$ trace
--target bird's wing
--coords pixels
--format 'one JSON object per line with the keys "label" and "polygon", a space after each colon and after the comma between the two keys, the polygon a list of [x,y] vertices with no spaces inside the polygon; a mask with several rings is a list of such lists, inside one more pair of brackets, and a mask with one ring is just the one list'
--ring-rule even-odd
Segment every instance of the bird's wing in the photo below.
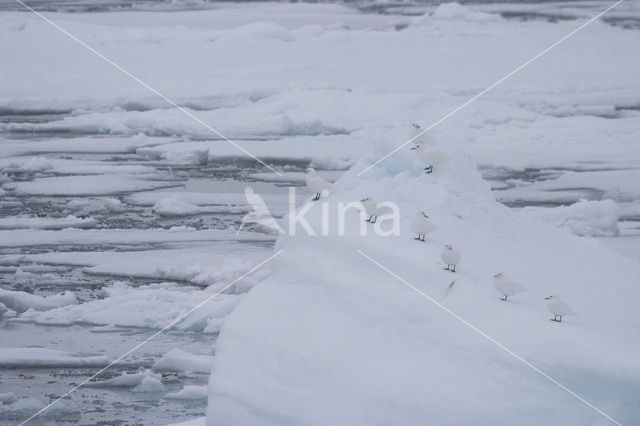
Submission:
{"label": "bird's wing", "polygon": [[339,189],[339,187],[334,183],[330,183],[332,182],[327,181],[327,183],[329,187],[328,189],[335,190]]}
{"label": "bird's wing", "polygon": [[251,186],[247,186],[245,189],[245,197],[247,201],[252,207],[256,212],[264,212],[269,213],[269,210],[264,201],[258,194],[256,194]]}
{"label": "bird's wing", "polygon": [[449,156],[445,153],[441,151],[431,150],[424,152],[424,156],[431,162],[436,163],[445,163],[449,162]]}
{"label": "bird's wing", "polygon": [[517,282],[513,282],[513,284],[518,292],[528,292],[528,288],[521,284]]}

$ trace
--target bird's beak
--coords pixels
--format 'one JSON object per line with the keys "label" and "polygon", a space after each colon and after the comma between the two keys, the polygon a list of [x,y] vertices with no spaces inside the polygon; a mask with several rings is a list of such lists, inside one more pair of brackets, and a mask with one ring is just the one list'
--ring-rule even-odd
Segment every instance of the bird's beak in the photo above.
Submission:
{"label": "bird's beak", "polygon": [[414,147],[410,148],[410,150],[416,150],[417,148],[418,147]]}
{"label": "bird's beak", "polygon": [[365,202],[365,199],[362,199],[359,201],[364,202]]}
{"label": "bird's beak", "polygon": [[550,300],[551,299],[550,295],[549,297],[545,297],[544,300]]}

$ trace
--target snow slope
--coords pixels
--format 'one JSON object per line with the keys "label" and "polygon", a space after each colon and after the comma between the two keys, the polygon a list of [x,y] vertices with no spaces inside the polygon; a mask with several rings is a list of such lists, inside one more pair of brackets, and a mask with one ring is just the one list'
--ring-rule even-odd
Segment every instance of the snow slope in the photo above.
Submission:
{"label": "snow slope", "polygon": [[[637,401],[640,396],[640,362],[638,358],[640,321],[637,311],[639,264],[609,251],[595,241],[570,235],[498,204],[472,162],[461,152],[450,151],[451,162],[428,175],[421,174],[422,166],[407,148],[358,178],[356,174],[385,153],[383,148],[358,162],[338,183],[343,189],[327,198],[331,232],[325,237],[308,237],[299,226],[295,237],[281,235],[275,247],[285,252],[272,262],[272,276],[251,290],[226,320],[218,340],[209,388],[208,424],[312,425],[329,424],[573,424],[612,424],[609,420],[362,256],[357,250],[371,257],[415,287],[623,423],[638,423]],[[347,236],[337,236],[336,203],[359,200],[365,196],[398,203],[401,214],[400,236],[357,235],[363,219],[354,209],[347,216]],[[530,292],[503,303],[493,288],[492,277],[498,271],[526,285]],[[440,227],[424,244],[413,240],[408,224],[417,210],[425,210]],[[561,296],[578,314],[559,323],[551,322],[543,298],[553,293]],[[444,244],[451,244],[463,253],[456,275],[443,270],[439,255]],[[305,218],[319,233],[322,206],[316,202]]]}

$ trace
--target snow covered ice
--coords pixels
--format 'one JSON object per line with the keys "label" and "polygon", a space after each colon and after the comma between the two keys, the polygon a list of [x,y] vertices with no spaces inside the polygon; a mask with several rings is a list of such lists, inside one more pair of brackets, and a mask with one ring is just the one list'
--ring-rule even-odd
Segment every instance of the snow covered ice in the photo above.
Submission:
{"label": "snow covered ice", "polygon": [[[615,390],[637,380],[640,369],[636,355],[638,322],[634,298],[622,300],[616,294],[637,295],[638,289],[631,277],[640,272],[638,263],[618,255],[594,242],[569,235],[498,204],[470,160],[460,153],[451,153],[452,165],[437,175],[426,175],[412,167],[414,159],[406,156],[393,167],[378,168],[357,178],[356,173],[366,167],[366,161],[358,162],[338,183],[346,190],[331,195],[330,204],[357,198],[362,191],[391,194],[403,211],[414,211],[429,204],[431,214],[440,225],[428,242],[418,247],[411,241],[410,218],[406,216],[400,238],[358,235],[359,213],[351,215],[351,233],[341,237],[335,228],[327,238],[281,235],[275,246],[286,254],[273,261],[272,275],[246,295],[226,321],[216,345],[207,418],[208,423],[314,424],[387,423],[414,424],[427,417],[446,424],[454,411],[458,421],[503,424],[561,423],[567,416],[579,423],[606,423],[605,418],[404,285],[358,253],[366,254],[425,293],[440,299],[451,279],[438,260],[444,240],[450,241],[465,254],[465,265],[444,305],[529,361],[570,384],[617,418],[632,418],[634,408],[618,404]],[[563,324],[566,328],[550,327],[543,299],[553,288],[570,295],[584,313]],[[505,267],[510,276],[529,283],[530,294],[508,304],[499,301],[492,287],[493,271]],[[318,206],[309,211],[309,220],[319,228],[323,209]],[[602,377],[620,377],[596,388],[591,385]],[[628,378],[618,375],[623,368]]]}
{"label": "snow covered ice", "polygon": [[[637,309],[640,250],[640,79],[640,11],[635,1],[622,3],[438,125],[430,126],[612,4],[604,1],[437,3],[432,1],[309,3],[175,1],[117,2],[26,2],[184,109],[176,108],[15,2],[0,2],[0,353],[0,424],[18,424],[147,338],[153,339],[35,418],[31,424],[322,424],[608,424],[612,422],[487,340],[428,299],[438,302],[623,424],[639,424],[640,376]],[[361,200],[366,197],[398,206],[398,235],[390,231],[391,220],[364,223]],[[577,314],[552,323],[545,296],[560,295]],[[516,293],[493,284],[498,272],[529,291]],[[291,222],[291,209],[301,213],[317,236],[309,236],[301,222]],[[277,174],[223,138],[229,139],[275,169]],[[348,204],[343,231],[336,216]],[[447,244],[461,256],[444,256]]]}

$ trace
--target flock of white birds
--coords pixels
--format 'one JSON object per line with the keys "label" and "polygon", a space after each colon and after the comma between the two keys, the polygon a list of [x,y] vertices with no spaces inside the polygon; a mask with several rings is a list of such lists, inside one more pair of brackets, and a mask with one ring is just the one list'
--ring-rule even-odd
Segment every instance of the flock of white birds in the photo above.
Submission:
{"label": "flock of white birds", "polygon": [[[409,138],[415,145],[410,149],[415,151],[417,156],[425,165],[425,173],[429,174],[433,172],[434,165],[438,166],[447,163],[447,154],[429,148],[428,139],[419,125],[412,123],[410,129]],[[317,201],[322,197],[326,197],[331,192],[337,190],[338,186],[318,175],[315,169],[309,167],[306,171],[306,186],[314,195],[312,200]],[[494,287],[504,297],[500,300],[507,301],[508,297],[527,292],[527,288],[520,283],[507,279],[503,273],[497,273],[494,277]],[[411,222],[411,229],[417,235],[414,239],[422,242],[426,242],[426,236],[438,228],[424,211],[419,211]],[[545,298],[547,307],[554,316],[551,321],[561,322],[564,316],[575,314],[569,306],[556,295],[551,295]],[[367,222],[375,223],[378,217],[388,213],[388,208],[370,197],[365,197],[361,201],[368,217]],[[446,265],[444,269],[455,273],[457,265],[461,262],[461,253],[450,245],[445,245],[441,254],[442,261]],[[424,143],[416,142],[419,138],[428,142]]]}

